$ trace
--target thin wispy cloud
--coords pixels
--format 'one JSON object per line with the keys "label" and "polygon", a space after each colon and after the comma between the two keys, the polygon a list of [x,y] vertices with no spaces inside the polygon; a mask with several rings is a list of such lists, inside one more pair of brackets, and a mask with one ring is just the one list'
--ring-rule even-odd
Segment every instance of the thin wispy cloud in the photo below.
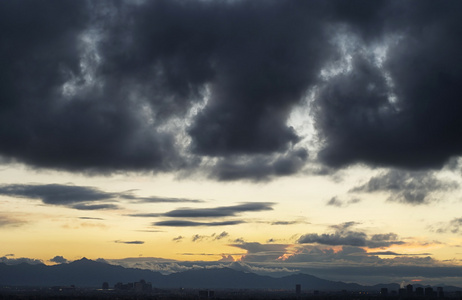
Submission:
{"label": "thin wispy cloud", "polygon": [[95,187],[59,184],[10,184],[8,185],[0,185],[0,195],[18,198],[29,199],[36,199],[45,204],[52,205],[58,205],[79,210],[98,210],[117,209],[121,208],[115,203],[119,203],[123,200],[130,200],[135,203],[179,203],[186,202],[199,203],[204,202],[200,200],[177,198],[145,197],[137,197],[131,191],[115,192],[107,192]]}
{"label": "thin wispy cloud", "polygon": [[95,217],[79,217],[79,219],[86,220],[104,220],[103,218]]}
{"label": "thin wispy cloud", "polygon": [[273,210],[272,206],[276,203],[262,202],[252,202],[246,203],[230,206],[224,206],[212,208],[182,208],[173,210],[161,215],[167,217],[188,218],[207,218],[226,217],[230,217],[235,216],[242,213],[249,212],[259,212],[264,211]]}
{"label": "thin wispy cloud", "polygon": [[135,245],[140,245],[145,243],[146,242],[137,240],[131,241],[127,241],[117,240],[113,242],[116,243],[124,244]]}
{"label": "thin wispy cloud", "polygon": [[7,227],[18,227],[27,224],[27,220],[24,220],[9,216],[9,215],[4,214],[0,214],[0,228]]}
{"label": "thin wispy cloud", "polygon": [[179,227],[190,227],[205,226],[209,226],[213,227],[218,226],[228,226],[241,224],[245,223],[244,221],[240,220],[224,221],[210,222],[199,222],[183,220],[170,220],[168,221],[161,221],[152,223],[153,226]]}

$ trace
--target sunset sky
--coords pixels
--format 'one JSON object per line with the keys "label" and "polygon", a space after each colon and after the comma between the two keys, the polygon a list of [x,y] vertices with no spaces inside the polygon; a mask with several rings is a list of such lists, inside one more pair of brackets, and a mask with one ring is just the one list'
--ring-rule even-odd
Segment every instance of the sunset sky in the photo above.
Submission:
{"label": "sunset sky", "polygon": [[366,283],[419,281],[462,285],[462,58],[462,1],[308,1],[273,0],[44,1],[0,1],[0,262],[65,263],[85,257],[130,267],[152,269],[166,274],[194,268],[228,267],[277,277],[302,272],[328,279]]}

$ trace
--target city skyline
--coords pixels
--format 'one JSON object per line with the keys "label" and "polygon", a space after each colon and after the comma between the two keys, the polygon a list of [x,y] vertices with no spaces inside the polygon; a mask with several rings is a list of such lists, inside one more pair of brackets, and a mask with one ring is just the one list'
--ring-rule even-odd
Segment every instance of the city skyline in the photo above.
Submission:
{"label": "city skyline", "polygon": [[460,48],[461,6],[460,2],[404,1],[279,1],[215,0],[97,1],[22,1],[0,2],[0,129],[0,262],[12,264],[22,261],[52,265],[86,258],[169,273],[191,269],[228,267],[278,277],[302,272],[331,280],[369,284],[387,282],[459,283],[462,278],[462,162],[462,100]]}

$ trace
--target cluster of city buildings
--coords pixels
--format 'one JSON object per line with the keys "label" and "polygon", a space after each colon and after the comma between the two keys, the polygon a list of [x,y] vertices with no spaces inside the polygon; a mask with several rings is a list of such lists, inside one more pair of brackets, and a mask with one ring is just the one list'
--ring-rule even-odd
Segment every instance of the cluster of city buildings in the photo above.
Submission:
{"label": "cluster of city buildings", "polygon": [[[126,284],[119,282],[114,285],[114,290],[119,291],[133,291],[141,293],[148,293],[152,292],[152,284],[143,280],[139,280],[141,281],[130,283],[126,283]],[[108,290],[109,286],[108,282],[104,282],[102,285],[102,289],[104,290]]]}
{"label": "cluster of city buildings", "polygon": [[[416,287],[414,291],[414,289],[413,285],[409,284],[407,286],[403,286],[398,290],[397,294],[402,297],[405,296],[409,297],[413,296],[420,297],[430,297],[434,298],[436,297],[440,298],[444,298],[444,294],[443,287],[437,287],[436,291],[431,287]],[[389,296],[389,293],[387,288],[382,288],[380,294],[383,296]],[[393,291],[390,295],[395,295],[397,291]]]}

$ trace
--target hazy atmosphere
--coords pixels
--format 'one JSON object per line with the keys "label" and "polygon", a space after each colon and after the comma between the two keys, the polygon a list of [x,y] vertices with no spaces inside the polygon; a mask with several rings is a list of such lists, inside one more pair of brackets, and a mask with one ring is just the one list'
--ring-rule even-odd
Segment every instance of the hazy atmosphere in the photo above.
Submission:
{"label": "hazy atmosphere", "polygon": [[278,277],[305,272],[326,279],[367,284],[395,282],[462,285],[462,57],[462,1],[349,1],[261,0],[47,1],[21,0],[0,2],[0,263],[13,264],[24,262],[54,265],[85,258],[130,267],[149,269],[167,274],[192,269],[225,267]]}

